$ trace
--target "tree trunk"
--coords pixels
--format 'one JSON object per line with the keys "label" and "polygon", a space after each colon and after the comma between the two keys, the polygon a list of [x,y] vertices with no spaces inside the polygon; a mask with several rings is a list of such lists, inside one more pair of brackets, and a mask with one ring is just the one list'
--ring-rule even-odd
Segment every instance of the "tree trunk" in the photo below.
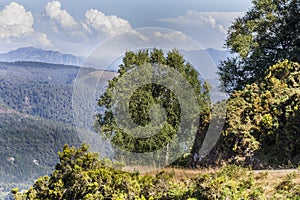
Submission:
{"label": "tree trunk", "polygon": [[169,164],[169,144],[167,144],[166,149],[165,163],[165,166],[168,166]]}
{"label": "tree trunk", "polygon": [[199,122],[199,127],[196,133],[193,145],[191,152],[191,160],[189,166],[194,168],[195,167],[199,164],[201,155],[199,155],[200,150],[204,139],[208,128],[208,124],[203,121],[205,120],[200,117]]}

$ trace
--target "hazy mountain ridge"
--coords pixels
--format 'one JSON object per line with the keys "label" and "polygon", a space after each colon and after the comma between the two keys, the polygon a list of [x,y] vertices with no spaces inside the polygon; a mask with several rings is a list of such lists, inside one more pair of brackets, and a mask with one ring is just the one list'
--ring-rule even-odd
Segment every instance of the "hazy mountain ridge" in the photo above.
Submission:
{"label": "hazy mountain ridge", "polygon": [[[6,53],[0,53],[0,61],[5,62],[29,61],[46,63],[53,64],[61,64],[66,65],[83,66],[85,58],[76,56],[75,55],[62,53],[58,51],[46,50],[36,48],[32,47],[24,47],[14,50],[10,51]],[[216,70],[216,66],[221,62],[219,61],[224,60],[231,55],[228,51],[217,50],[212,48],[206,49],[185,51],[184,49],[179,51],[185,56],[187,60],[192,61],[194,65],[204,71],[211,70],[215,72]]]}
{"label": "hazy mountain ridge", "polygon": [[15,50],[9,51],[10,52],[0,54],[0,61],[8,62],[25,61],[32,61],[48,63],[57,64],[73,65],[80,66],[83,64],[84,60],[85,59],[71,54],[65,54],[58,51],[46,50],[36,48],[32,47],[23,47]]}

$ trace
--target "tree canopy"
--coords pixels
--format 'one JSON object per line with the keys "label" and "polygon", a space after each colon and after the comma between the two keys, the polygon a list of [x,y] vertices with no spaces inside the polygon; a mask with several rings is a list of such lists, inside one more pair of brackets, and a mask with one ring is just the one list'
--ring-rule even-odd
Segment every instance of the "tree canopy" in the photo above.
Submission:
{"label": "tree canopy", "polygon": [[[106,138],[110,137],[113,144],[125,151],[139,153],[149,153],[149,158],[144,157],[144,159],[152,160],[158,158],[165,157],[167,163],[168,158],[168,153],[163,155],[153,155],[152,152],[165,147],[167,152],[171,151],[175,148],[180,148],[178,140],[194,140],[197,127],[194,127],[194,134],[191,132],[190,127],[182,127],[183,122],[192,123],[189,121],[196,120],[198,123],[200,112],[203,119],[209,115],[210,99],[208,94],[210,89],[206,83],[203,84],[199,79],[199,74],[183,57],[177,50],[172,50],[165,55],[162,50],[154,49],[153,51],[143,50],[136,52],[131,51],[127,52],[118,71],[119,75],[110,81],[106,90],[97,103],[104,111],[98,115],[95,126]],[[122,108],[128,106],[124,100],[118,102],[114,101],[114,94],[121,90],[127,92],[130,98],[128,98],[130,119],[118,119],[123,123],[123,127],[119,126],[113,113],[116,109],[115,103],[124,104]],[[154,74],[160,74],[165,80],[165,85],[157,83],[145,83],[143,78],[151,77],[156,80],[156,77],[152,72],[146,71],[149,65],[155,68],[159,65],[164,65],[168,66],[162,70],[155,71]],[[182,85],[185,80],[190,86],[193,94],[187,94],[190,91],[177,87]],[[138,127],[129,135],[126,127],[130,127],[131,119]],[[191,99],[190,95],[194,95],[196,103],[199,106],[194,108],[190,103]],[[134,91],[130,91],[132,88],[128,82],[140,84]],[[161,126],[155,127],[155,121],[163,121],[166,118],[164,123]],[[183,95],[185,105],[183,106],[178,94]],[[177,71],[169,76],[167,68]],[[127,74],[133,73],[136,68],[138,73],[133,76],[127,76]],[[160,111],[165,112],[165,116],[159,116]],[[168,78],[173,84],[168,87]],[[182,112],[185,108],[192,112]],[[138,74],[139,70],[143,70],[142,74]],[[179,130],[183,130],[181,134],[177,134]],[[176,79],[175,74],[179,74]],[[175,90],[180,90],[177,94]],[[197,115],[192,116],[193,112]],[[185,129],[190,132],[185,132]],[[186,119],[186,121],[181,120]]]}
{"label": "tree canopy", "polygon": [[253,7],[242,17],[237,18],[230,27],[228,31],[228,36],[226,42],[226,47],[230,49],[234,56],[223,61],[219,67],[220,72],[219,73],[224,89],[229,93],[236,89],[243,89],[245,86],[263,78],[268,67],[276,63],[285,59],[296,62],[300,61],[300,4],[299,0],[253,0]]}

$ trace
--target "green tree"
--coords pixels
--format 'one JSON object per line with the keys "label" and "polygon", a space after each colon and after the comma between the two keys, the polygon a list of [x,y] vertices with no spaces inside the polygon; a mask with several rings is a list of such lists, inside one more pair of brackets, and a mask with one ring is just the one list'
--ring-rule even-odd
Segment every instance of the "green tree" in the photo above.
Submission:
{"label": "green tree", "polygon": [[230,27],[228,31],[228,36],[226,42],[226,47],[230,49],[234,56],[222,62],[219,68],[220,72],[219,73],[224,89],[229,93],[236,89],[243,89],[245,86],[263,78],[268,67],[276,63],[285,59],[296,62],[300,62],[300,37],[300,4],[299,0],[253,0],[253,7],[242,17],[237,18]]}
{"label": "green tree", "polygon": [[[99,114],[96,121],[95,126],[105,137],[112,137],[112,143],[118,147],[128,152],[149,153],[149,157],[143,157],[149,160],[158,159],[164,156],[166,163],[170,159],[168,153],[171,149],[167,148],[180,148],[178,143],[170,147],[168,143],[180,140],[194,140],[195,134],[187,133],[180,135],[176,134],[180,127],[181,119],[187,116],[182,116],[181,109],[183,107],[180,103],[175,93],[170,89],[163,85],[153,83],[149,84],[140,83],[141,87],[134,91],[130,98],[129,105],[129,111],[131,119],[134,123],[142,127],[141,129],[135,129],[134,136],[126,133],[126,131],[118,126],[113,115],[114,108],[111,95],[115,92],[117,83],[122,85],[126,88],[127,80],[123,82],[122,78],[126,73],[138,68],[144,68],[148,64],[154,66],[166,64],[170,68],[175,69],[181,76],[185,78],[192,87],[195,94],[197,103],[200,109],[196,112],[202,115],[200,121],[204,121],[201,125],[205,125],[206,120],[209,116],[209,110],[210,106],[209,93],[207,83],[203,87],[199,78],[199,74],[190,64],[186,62],[181,54],[176,50],[171,51],[165,56],[162,50],[155,49],[152,51],[127,52],[118,71],[119,75],[109,82],[107,89],[98,101],[98,105],[105,110]],[[155,109],[159,111],[164,110],[166,119],[162,126],[157,129],[153,128],[145,129],[145,127],[154,121],[162,121],[158,118],[164,118],[158,115],[159,112],[151,112]],[[153,155],[152,152],[162,148],[166,148],[166,155]],[[124,121],[125,127],[129,126],[129,122]],[[143,74],[142,76],[151,76],[153,74]],[[134,137],[143,135],[152,137]],[[193,135],[193,137],[187,137]],[[184,93],[185,91],[180,91]]]}
{"label": "green tree", "polygon": [[255,167],[265,167],[272,166],[277,167],[292,164],[297,166],[300,162],[300,151],[299,147],[300,143],[300,131],[299,124],[300,114],[299,110],[300,106],[300,64],[285,60],[272,66],[268,69],[265,77],[262,81],[248,85],[242,90],[233,92],[227,103],[227,116],[223,134],[222,144],[218,147],[219,152],[224,156],[227,161],[247,165],[252,165]]}
{"label": "green tree", "polygon": [[[59,152],[60,163],[56,165],[55,169],[50,176],[43,176],[37,179],[36,181],[30,189],[23,193],[18,192],[17,188],[12,190],[15,199],[72,199],[132,199],[140,196],[143,189],[147,195],[146,189],[140,187],[138,174],[132,174],[106,167],[102,163],[97,154],[88,151],[88,146],[84,144],[78,149],[65,145],[62,152]],[[150,182],[152,180],[148,178]]]}

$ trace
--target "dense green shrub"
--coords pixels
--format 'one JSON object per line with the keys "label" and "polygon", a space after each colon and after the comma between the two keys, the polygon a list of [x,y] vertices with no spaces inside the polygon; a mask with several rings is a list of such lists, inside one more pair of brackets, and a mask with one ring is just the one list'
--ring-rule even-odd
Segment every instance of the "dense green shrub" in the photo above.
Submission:
{"label": "dense green shrub", "polygon": [[248,85],[242,90],[233,92],[227,103],[227,116],[223,134],[219,144],[216,148],[218,155],[228,162],[247,165],[251,165],[256,168],[270,166],[275,167],[284,166],[289,167],[298,165],[300,161],[300,129],[298,125],[300,117],[300,93],[299,89],[300,83],[300,64],[291,62],[286,60],[268,68],[266,77],[259,82]]}
{"label": "dense green shrub", "polygon": [[182,199],[177,196],[183,195],[185,190],[180,189],[179,185],[170,181],[171,177],[163,172],[158,174],[155,178],[147,175],[141,176],[136,173],[130,173],[105,166],[102,161],[98,159],[98,155],[88,152],[88,145],[83,145],[77,150],[73,147],[65,145],[63,151],[59,153],[60,163],[56,165],[55,171],[49,176],[44,176],[39,178],[30,189],[23,194],[19,193],[17,188],[12,191],[14,195],[15,199]]}
{"label": "dense green shrub", "polygon": [[225,199],[223,200],[230,199],[263,199],[263,192],[261,187],[256,186],[253,173],[249,170],[239,167],[233,165],[224,168],[218,172],[210,174],[200,175],[196,180],[196,190],[198,195],[196,199]]}

